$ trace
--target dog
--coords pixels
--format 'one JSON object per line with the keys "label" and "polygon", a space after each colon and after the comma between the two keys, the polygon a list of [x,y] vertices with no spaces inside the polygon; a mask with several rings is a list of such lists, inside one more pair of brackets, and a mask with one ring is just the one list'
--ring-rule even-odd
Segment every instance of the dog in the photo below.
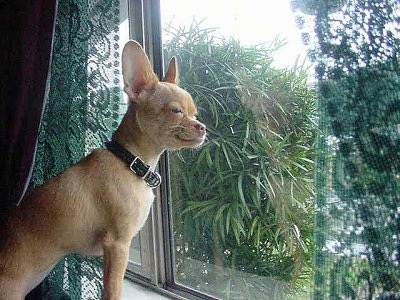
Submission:
{"label": "dog", "polygon": [[120,299],[124,275],[128,260],[130,242],[144,224],[154,199],[153,188],[159,185],[161,179],[155,169],[161,154],[166,150],[173,150],[198,147],[204,142],[206,134],[206,126],[196,119],[197,109],[190,94],[178,86],[178,72],[176,59],[172,58],[164,78],[161,82],[153,71],[149,60],[142,48],[136,41],[130,41],[123,47],[122,58],[122,72],[124,83],[124,90],[129,99],[128,109],[106,149],[96,149],[76,164],[50,180],[27,195],[20,205],[13,207],[6,219],[0,233],[0,299],[7,300],[22,299],[47,276],[57,262],[67,254],[73,252],[104,257],[103,278],[104,290],[103,299]]}

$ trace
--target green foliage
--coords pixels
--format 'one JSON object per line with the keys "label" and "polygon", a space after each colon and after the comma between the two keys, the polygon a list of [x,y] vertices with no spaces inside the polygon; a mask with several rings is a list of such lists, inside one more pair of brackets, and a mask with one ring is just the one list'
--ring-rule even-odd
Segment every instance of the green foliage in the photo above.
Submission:
{"label": "green foliage", "polygon": [[[316,130],[315,100],[312,91],[307,84],[307,71],[299,65],[289,69],[277,69],[272,67],[271,53],[280,47],[279,40],[267,45],[243,47],[238,40],[216,37],[214,29],[202,29],[195,22],[190,28],[168,29],[170,36],[165,45],[166,57],[177,56],[180,67],[180,83],[194,98],[199,108],[199,119],[207,125],[208,139],[200,149],[186,150],[170,155],[177,270],[178,281],[188,284],[194,275],[183,270],[185,262],[189,258],[213,264],[284,281],[301,284],[310,279],[313,248],[313,193],[314,152],[313,147]],[[195,274],[199,281],[212,282],[212,278],[205,273],[200,272]]]}
{"label": "green foliage", "polygon": [[[316,182],[318,193],[316,204],[318,208],[316,215],[316,237],[315,284],[314,299],[400,299],[400,221],[399,213],[400,185],[399,177],[400,163],[400,99],[399,95],[400,69],[399,0],[356,0],[352,1],[332,0],[327,1],[293,0],[293,7],[305,13],[312,13],[314,18],[298,13],[297,22],[303,32],[303,38],[310,43],[311,56],[315,63],[319,90],[320,130],[323,134],[319,138]],[[332,255],[324,246],[333,240],[339,245],[336,255]],[[357,244],[366,249],[362,255],[355,251]]]}

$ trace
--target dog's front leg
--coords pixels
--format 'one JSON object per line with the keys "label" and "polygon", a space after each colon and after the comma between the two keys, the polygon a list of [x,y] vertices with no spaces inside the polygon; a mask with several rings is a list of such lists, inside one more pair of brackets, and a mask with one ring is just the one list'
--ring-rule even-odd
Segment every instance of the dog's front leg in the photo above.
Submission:
{"label": "dog's front leg", "polygon": [[117,300],[121,299],[123,279],[127,265],[129,253],[129,247],[130,243],[119,241],[110,241],[103,244],[104,258],[104,272],[103,276],[104,292],[103,300]]}

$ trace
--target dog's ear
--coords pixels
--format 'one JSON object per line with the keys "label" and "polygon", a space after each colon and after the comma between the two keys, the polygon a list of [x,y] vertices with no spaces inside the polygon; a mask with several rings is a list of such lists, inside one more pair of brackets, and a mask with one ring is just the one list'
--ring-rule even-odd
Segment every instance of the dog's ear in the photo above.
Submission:
{"label": "dog's ear", "polygon": [[158,79],[152,68],[149,60],[146,54],[140,45],[140,44],[135,41],[130,41],[125,44],[122,54],[122,71],[124,83],[124,91],[126,92],[130,99],[134,101],[143,91],[152,89],[158,81]]}
{"label": "dog's ear", "polygon": [[169,63],[168,69],[163,79],[164,82],[167,82],[172,83],[177,85],[179,84],[179,80],[178,67],[177,62],[175,57],[172,57]]}

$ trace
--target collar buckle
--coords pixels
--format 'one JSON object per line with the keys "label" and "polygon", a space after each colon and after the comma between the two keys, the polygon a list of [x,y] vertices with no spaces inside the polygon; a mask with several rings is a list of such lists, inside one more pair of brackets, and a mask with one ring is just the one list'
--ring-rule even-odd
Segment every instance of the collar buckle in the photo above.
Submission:
{"label": "collar buckle", "polygon": [[145,164],[139,157],[135,157],[129,166],[130,170],[135,174],[141,177],[146,178],[147,176],[151,171],[150,172],[150,167]]}

